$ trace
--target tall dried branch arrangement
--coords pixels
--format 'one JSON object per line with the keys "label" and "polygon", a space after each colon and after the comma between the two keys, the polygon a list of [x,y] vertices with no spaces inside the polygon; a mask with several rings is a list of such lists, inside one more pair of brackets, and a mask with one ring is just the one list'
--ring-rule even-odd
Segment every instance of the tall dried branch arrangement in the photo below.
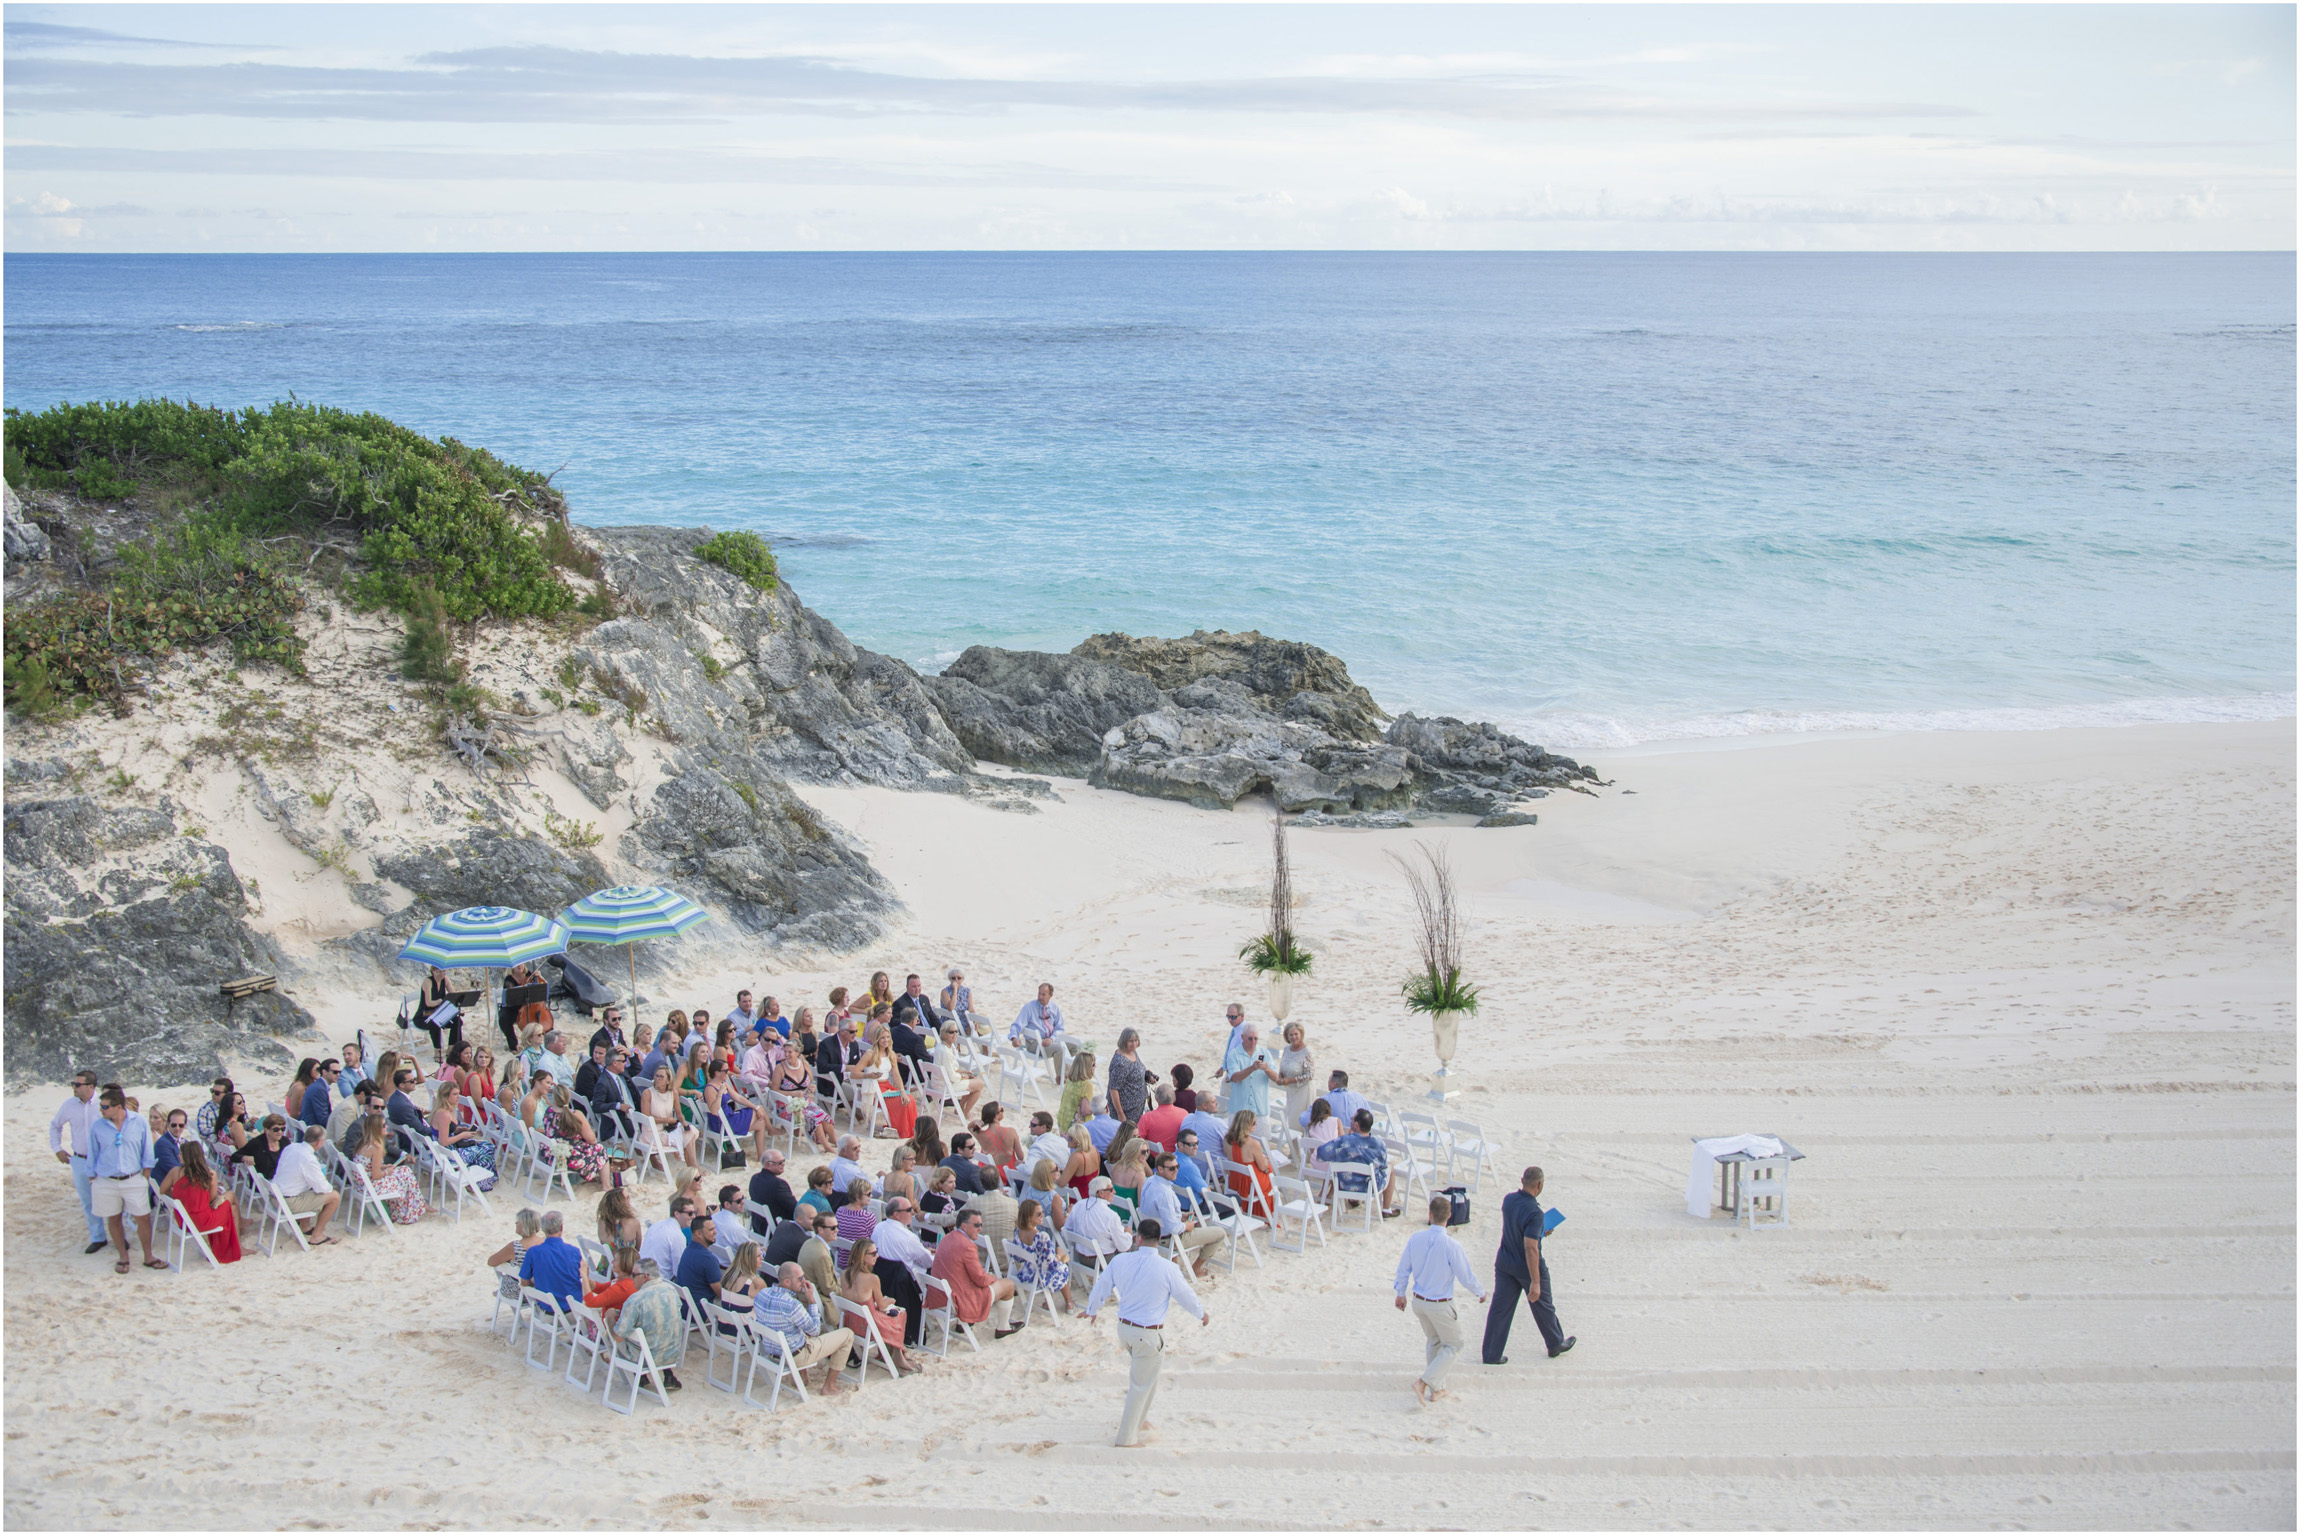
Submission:
{"label": "tall dried branch arrangement", "polygon": [[1418,842],[1419,863],[1392,852],[1388,855],[1406,877],[1416,910],[1415,948],[1421,971],[1405,983],[1404,990],[1410,1007],[1423,1012],[1474,1012],[1477,1005],[1477,988],[1462,981],[1462,926],[1458,888],[1444,847]]}
{"label": "tall dried branch arrangement", "polygon": [[1270,935],[1280,956],[1290,962],[1294,949],[1290,913],[1293,900],[1285,816],[1282,806],[1274,806],[1273,827],[1273,873],[1271,889]]}

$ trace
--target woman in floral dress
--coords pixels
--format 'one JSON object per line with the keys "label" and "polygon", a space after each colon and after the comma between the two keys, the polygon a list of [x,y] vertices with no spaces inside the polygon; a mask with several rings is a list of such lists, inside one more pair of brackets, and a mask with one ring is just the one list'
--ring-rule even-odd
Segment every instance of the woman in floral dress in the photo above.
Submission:
{"label": "woman in floral dress", "polygon": [[368,1115],[363,1125],[362,1140],[357,1156],[375,1193],[387,1204],[394,1223],[406,1225],[418,1222],[429,1212],[429,1207],[421,1193],[414,1171],[404,1163],[392,1163],[385,1161],[391,1137],[385,1114],[375,1112]]}
{"label": "woman in floral dress", "polygon": [[1044,1219],[1045,1206],[1036,1200],[1025,1200],[1018,1206],[1013,1243],[1026,1251],[1028,1256],[1014,1260],[1013,1277],[1019,1289],[1041,1288],[1053,1291],[1058,1308],[1067,1311],[1071,1267],[1062,1257],[1051,1228]]}
{"label": "woman in floral dress", "polygon": [[574,1104],[570,1090],[565,1084],[553,1084],[543,1128],[558,1162],[578,1182],[605,1184],[607,1180],[608,1158],[606,1149],[599,1141],[586,1115]]}

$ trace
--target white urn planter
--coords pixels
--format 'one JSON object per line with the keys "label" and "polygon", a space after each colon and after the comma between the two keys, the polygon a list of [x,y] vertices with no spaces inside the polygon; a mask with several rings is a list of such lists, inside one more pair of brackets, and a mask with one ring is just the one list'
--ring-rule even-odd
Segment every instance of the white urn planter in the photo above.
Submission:
{"label": "white urn planter", "polygon": [[1440,1011],[1430,1014],[1433,1043],[1440,1064],[1428,1097],[1441,1104],[1449,1101],[1459,1093],[1450,1083],[1450,1063],[1456,1052],[1463,1013],[1456,1011]]}
{"label": "white urn planter", "polygon": [[1282,1024],[1288,1018],[1293,998],[1294,975],[1282,972],[1271,972],[1269,979],[1269,1009],[1272,1017]]}

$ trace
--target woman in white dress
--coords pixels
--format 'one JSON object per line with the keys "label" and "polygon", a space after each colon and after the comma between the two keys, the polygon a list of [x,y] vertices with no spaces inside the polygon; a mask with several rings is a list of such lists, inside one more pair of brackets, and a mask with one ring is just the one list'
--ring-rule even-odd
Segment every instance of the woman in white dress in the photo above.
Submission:
{"label": "woman in white dress", "polygon": [[1288,1128],[1298,1127],[1319,1093],[1314,1059],[1306,1044],[1305,1032],[1299,1023],[1287,1023],[1283,1035],[1285,1047],[1280,1057],[1277,1084],[1286,1090],[1284,1122]]}
{"label": "woman in white dress", "polygon": [[971,1122],[976,1105],[985,1089],[985,1083],[981,1078],[966,1071],[960,1062],[956,1047],[959,1036],[959,1027],[955,1020],[946,1020],[939,1031],[939,1042],[933,1054],[933,1060],[949,1090],[959,1101],[962,1122]]}
{"label": "woman in white dress", "polygon": [[653,1126],[654,1143],[679,1154],[690,1167],[699,1165],[693,1134],[681,1117],[679,1100],[669,1065],[658,1067],[651,1086],[642,1094],[642,1112]]}

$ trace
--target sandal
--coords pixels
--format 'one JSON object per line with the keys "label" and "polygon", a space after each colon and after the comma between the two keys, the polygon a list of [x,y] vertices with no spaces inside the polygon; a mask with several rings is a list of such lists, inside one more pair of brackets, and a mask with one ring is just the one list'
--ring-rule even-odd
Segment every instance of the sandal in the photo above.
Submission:
{"label": "sandal", "polygon": [[146,1269],[166,1270],[170,1266],[163,1260],[154,1257],[144,1260],[143,1265]]}
{"label": "sandal", "polygon": [[115,1272],[123,1275],[130,1272],[131,1265],[129,1259],[124,1256],[116,1260]]}

